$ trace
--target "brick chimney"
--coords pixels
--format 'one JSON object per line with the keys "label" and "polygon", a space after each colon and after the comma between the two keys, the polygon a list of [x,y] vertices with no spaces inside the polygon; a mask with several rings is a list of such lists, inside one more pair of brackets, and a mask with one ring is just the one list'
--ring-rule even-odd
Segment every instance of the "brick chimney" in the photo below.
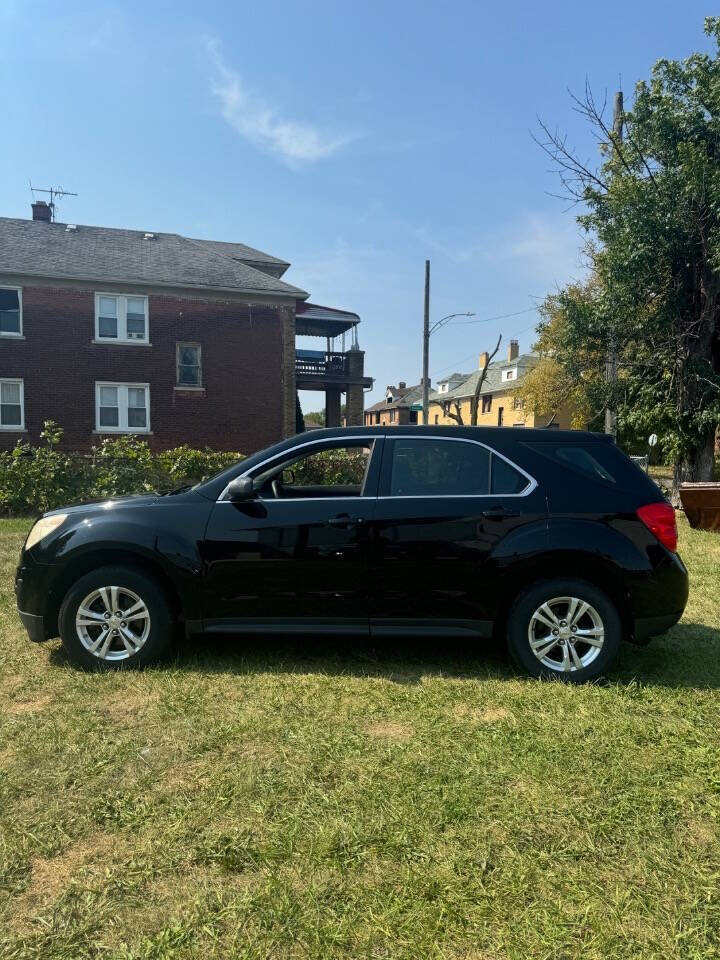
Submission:
{"label": "brick chimney", "polygon": [[398,388],[401,389],[405,389],[406,387],[406,382],[404,381],[399,381]]}
{"label": "brick chimney", "polygon": [[479,356],[478,368],[481,372],[487,364],[489,355],[487,351],[483,351]]}
{"label": "brick chimney", "polygon": [[52,209],[48,203],[44,201],[37,201],[32,203],[32,208],[33,220],[38,221],[50,222],[52,215]]}
{"label": "brick chimney", "polygon": [[519,344],[517,340],[511,340],[509,344],[507,358],[509,362],[516,360],[519,354]]}

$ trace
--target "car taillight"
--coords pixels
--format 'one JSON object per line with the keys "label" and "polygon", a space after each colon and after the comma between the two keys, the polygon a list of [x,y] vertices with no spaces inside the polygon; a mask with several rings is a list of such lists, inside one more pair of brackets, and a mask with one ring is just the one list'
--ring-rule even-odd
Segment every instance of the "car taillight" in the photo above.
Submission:
{"label": "car taillight", "polygon": [[636,513],[639,518],[646,526],[668,550],[675,552],[677,548],[677,541],[678,537],[675,510],[668,502],[655,502],[639,508]]}

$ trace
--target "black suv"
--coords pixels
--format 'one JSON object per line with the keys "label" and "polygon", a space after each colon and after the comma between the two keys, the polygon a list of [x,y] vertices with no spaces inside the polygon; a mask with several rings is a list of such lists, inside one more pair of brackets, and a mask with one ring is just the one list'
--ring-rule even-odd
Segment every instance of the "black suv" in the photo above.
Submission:
{"label": "black suv", "polygon": [[32,640],[42,641],[59,633],[70,656],[80,665],[109,668],[145,664],[167,650],[176,621],[189,633],[352,633],[365,636],[505,637],[513,659],[529,674],[581,682],[598,676],[611,666],[623,638],[640,642],[669,628],[681,617],[688,595],[688,575],[676,552],[675,513],[654,484],[605,436],[573,431],[458,427],[372,427],[312,431],[259,452],[204,483],[166,495],[135,496],[48,512],[33,528],[23,550],[15,582],[20,616]]}

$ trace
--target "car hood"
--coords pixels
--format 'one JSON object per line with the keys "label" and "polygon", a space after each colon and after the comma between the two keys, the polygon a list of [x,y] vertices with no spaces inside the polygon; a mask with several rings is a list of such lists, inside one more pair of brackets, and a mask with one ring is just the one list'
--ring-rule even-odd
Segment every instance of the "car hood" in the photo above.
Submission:
{"label": "car hood", "polygon": [[149,506],[158,500],[160,494],[152,493],[150,494],[139,494],[129,495],[88,502],[71,506],[67,506],[47,511],[43,516],[50,516],[58,514],[76,515],[86,513],[95,513],[102,510],[112,510],[119,507],[136,506]]}

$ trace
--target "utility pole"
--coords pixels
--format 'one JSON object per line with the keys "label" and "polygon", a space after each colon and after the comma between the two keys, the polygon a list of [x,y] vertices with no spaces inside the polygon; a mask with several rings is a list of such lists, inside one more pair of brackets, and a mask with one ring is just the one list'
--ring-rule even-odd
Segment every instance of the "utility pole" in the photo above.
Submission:
{"label": "utility pole", "polygon": [[[610,334],[608,348],[608,358],[606,364],[605,378],[610,390],[614,392],[617,379],[618,363],[616,339],[614,325]],[[623,135],[624,111],[623,94],[621,90],[615,94],[613,116],[613,132],[616,143],[621,143]],[[608,406],[605,411],[605,433],[617,436],[617,413],[614,408],[614,398],[609,401],[613,406]],[[613,325],[616,318],[612,318]]]}
{"label": "utility pole", "polygon": [[427,425],[429,418],[429,385],[428,381],[429,371],[430,311],[429,301],[430,297],[430,261],[426,259],[425,264],[424,318],[423,335],[423,392],[422,396],[423,410],[423,424]]}

